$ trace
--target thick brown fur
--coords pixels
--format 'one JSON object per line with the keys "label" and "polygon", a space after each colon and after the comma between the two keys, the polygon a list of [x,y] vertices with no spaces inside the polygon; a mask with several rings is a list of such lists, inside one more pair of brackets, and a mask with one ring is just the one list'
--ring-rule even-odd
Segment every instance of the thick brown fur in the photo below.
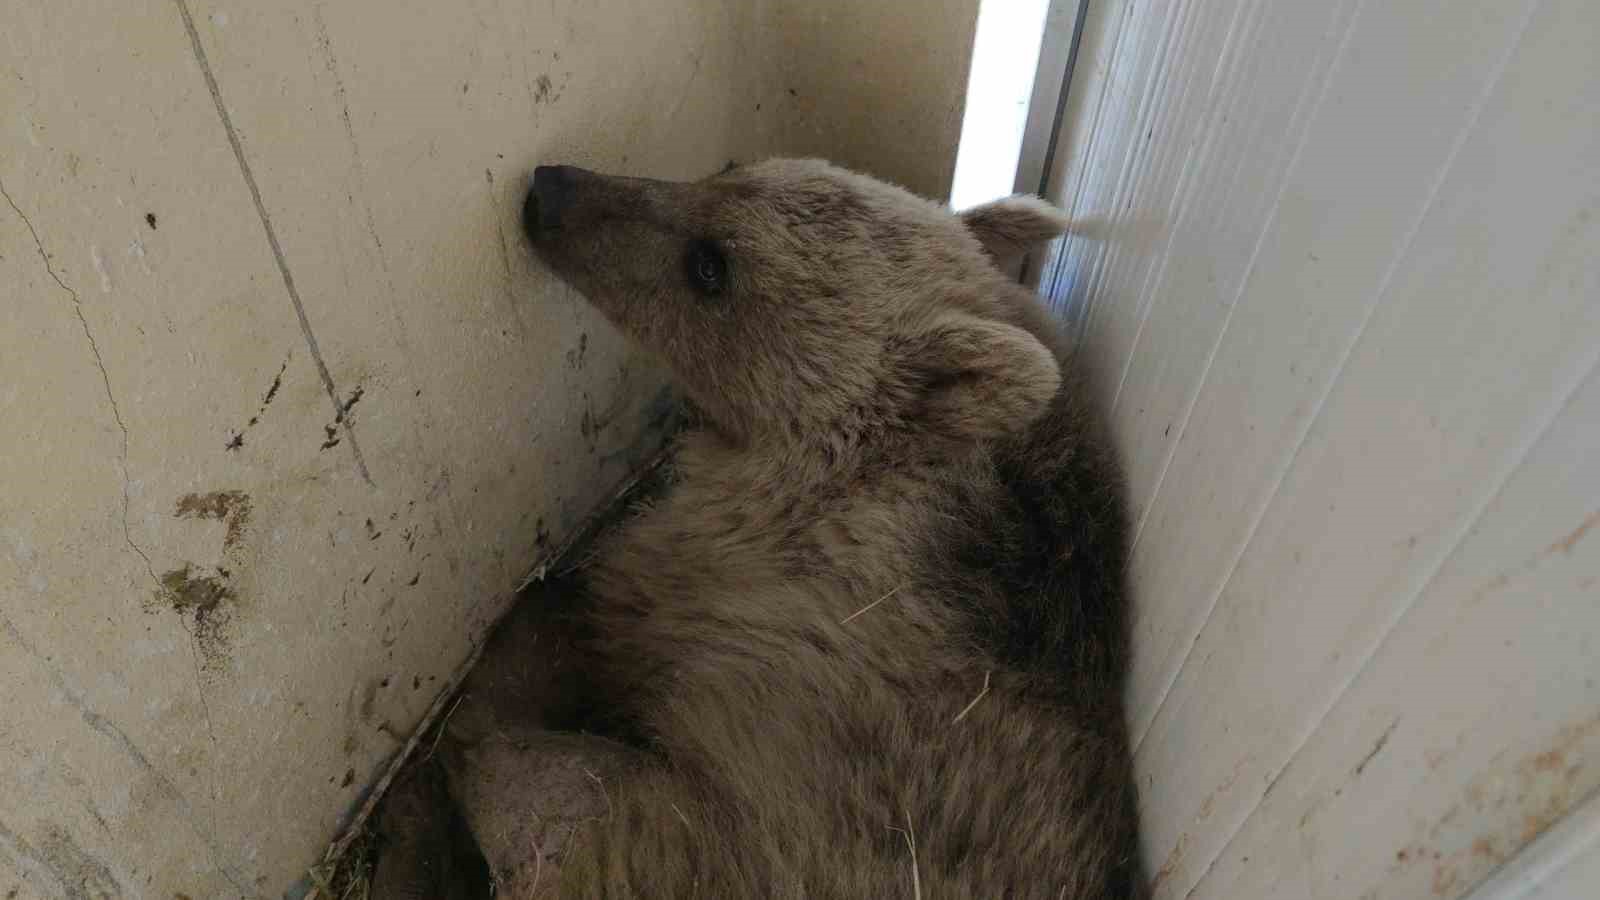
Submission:
{"label": "thick brown fur", "polygon": [[1121,698],[1128,652],[1123,515],[1117,471],[1071,361],[1037,302],[995,265],[1064,229],[1060,213],[1036,201],[1006,201],[959,216],[889,185],[815,161],[773,161],[734,169],[692,185],[612,178],[570,169],[541,169],[524,216],[538,254],[638,343],[661,357],[707,423],[682,438],[672,490],[608,539],[585,575],[589,678],[606,725],[644,749],[605,789],[606,813],[579,826],[560,862],[562,897],[732,897],[1127,898],[1143,896],[1134,793]]}

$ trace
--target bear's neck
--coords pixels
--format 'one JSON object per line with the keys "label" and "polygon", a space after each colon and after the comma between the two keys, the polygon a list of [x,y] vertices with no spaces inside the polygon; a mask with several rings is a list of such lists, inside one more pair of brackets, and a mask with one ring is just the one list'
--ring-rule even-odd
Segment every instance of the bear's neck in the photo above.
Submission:
{"label": "bear's neck", "polygon": [[691,560],[697,569],[716,568],[733,581],[823,577],[835,578],[860,590],[910,577],[915,551],[944,486],[958,469],[981,463],[985,450],[972,445],[965,454],[907,452],[905,448],[782,444],[734,445],[711,432],[689,434],[681,440],[673,487],[656,514],[645,517],[661,524],[672,523],[675,533],[643,541],[664,555],[658,564],[669,567]]}

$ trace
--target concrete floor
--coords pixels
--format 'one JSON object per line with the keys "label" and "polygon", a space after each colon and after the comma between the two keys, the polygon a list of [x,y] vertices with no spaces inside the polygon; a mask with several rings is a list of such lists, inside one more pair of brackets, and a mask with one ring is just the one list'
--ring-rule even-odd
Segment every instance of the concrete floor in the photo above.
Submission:
{"label": "concrete floor", "polygon": [[526,256],[514,223],[530,165],[550,159],[661,177],[697,177],[729,161],[774,153],[823,154],[938,196],[948,189],[976,2],[701,2],[697,0],[435,4],[9,0],[0,42],[0,532],[0,897],[257,897],[304,894],[307,870],[509,600],[513,589],[656,444],[667,400],[660,374]]}

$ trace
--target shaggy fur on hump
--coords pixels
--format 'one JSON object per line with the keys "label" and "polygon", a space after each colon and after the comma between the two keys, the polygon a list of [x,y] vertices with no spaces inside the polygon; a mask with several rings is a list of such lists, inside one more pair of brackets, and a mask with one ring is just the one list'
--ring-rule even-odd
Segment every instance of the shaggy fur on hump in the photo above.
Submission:
{"label": "shaggy fur on hump", "polygon": [[603,789],[605,813],[579,825],[545,888],[570,897],[726,897],[1133,898],[1146,890],[1138,859],[1136,805],[1121,699],[1128,652],[1123,511],[1117,470],[1072,362],[1036,301],[995,265],[1065,229],[1061,213],[1036,200],[1007,200],[958,215],[886,184],[815,161],[776,161],[741,167],[693,184],[667,184],[563,170],[538,177],[524,217],[539,256],[643,347],[659,356],[706,421],[680,441],[672,490],[608,538],[585,576],[591,706],[639,749]]}

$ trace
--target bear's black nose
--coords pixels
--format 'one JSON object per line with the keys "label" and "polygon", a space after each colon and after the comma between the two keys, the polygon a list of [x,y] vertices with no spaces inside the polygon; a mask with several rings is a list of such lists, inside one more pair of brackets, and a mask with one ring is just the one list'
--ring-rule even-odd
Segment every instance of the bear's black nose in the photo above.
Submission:
{"label": "bear's black nose", "polygon": [[562,218],[571,205],[575,195],[578,181],[586,173],[580,169],[568,166],[540,166],[535,169],[533,183],[523,208],[523,224],[530,237],[537,239],[541,233],[561,227]]}

